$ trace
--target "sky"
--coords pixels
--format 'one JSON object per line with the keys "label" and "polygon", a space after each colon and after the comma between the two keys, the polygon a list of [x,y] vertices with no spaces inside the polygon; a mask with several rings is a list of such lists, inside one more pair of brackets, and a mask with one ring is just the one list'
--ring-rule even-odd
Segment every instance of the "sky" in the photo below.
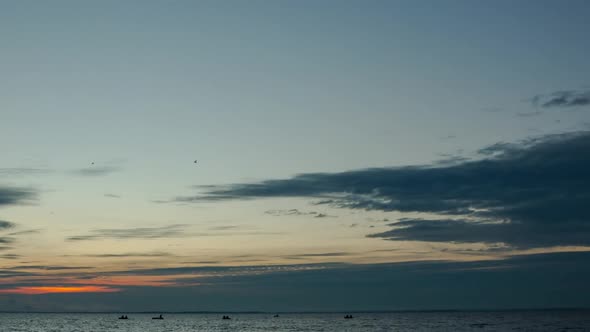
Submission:
{"label": "sky", "polygon": [[0,311],[293,311],[488,309],[590,307],[590,212],[585,208],[590,199],[590,90],[588,1],[348,1],[24,1],[0,1]]}

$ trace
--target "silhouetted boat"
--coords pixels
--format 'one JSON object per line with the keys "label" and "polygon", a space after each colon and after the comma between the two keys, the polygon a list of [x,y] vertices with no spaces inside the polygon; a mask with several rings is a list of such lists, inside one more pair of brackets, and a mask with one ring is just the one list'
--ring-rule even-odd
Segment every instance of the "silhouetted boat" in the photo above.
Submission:
{"label": "silhouetted boat", "polygon": [[222,319],[225,320],[229,320],[232,319],[228,316],[223,316]]}
{"label": "silhouetted boat", "polygon": [[118,318],[119,319],[128,319],[127,315],[123,315]]}
{"label": "silhouetted boat", "polygon": [[275,314],[274,317],[277,318],[280,316],[277,314]]}
{"label": "silhouetted boat", "polygon": [[152,317],[152,319],[160,319],[158,320],[164,319],[162,315],[159,315],[159,317]]}
{"label": "silhouetted boat", "polygon": [[354,317],[351,315],[347,315],[343,317],[346,319],[351,319]]}

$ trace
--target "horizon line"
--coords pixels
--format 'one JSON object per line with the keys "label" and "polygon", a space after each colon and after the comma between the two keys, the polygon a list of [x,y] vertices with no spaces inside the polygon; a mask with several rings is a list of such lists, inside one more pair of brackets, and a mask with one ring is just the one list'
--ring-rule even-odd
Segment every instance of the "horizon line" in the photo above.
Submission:
{"label": "horizon line", "polygon": [[386,310],[363,310],[313,311],[235,311],[208,311],[204,310],[200,311],[21,311],[12,311],[0,310],[0,314],[91,314],[118,314],[122,313],[133,314],[229,314],[319,314],[331,314],[354,313],[420,313],[443,312],[508,312],[531,311],[589,311],[590,307],[544,307],[542,308],[508,308],[500,309],[496,308],[480,309],[408,309]]}

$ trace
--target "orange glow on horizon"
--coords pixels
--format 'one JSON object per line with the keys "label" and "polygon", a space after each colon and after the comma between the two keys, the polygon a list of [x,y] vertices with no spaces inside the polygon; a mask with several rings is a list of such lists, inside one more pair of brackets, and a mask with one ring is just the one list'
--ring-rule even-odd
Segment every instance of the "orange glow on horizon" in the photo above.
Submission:
{"label": "orange glow on horizon", "polygon": [[31,286],[29,287],[18,287],[10,289],[0,289],[0,294],[15,294],[34,295],[38,294],[59,293],[106,293],[117,292],[121,289],[102,286]]}

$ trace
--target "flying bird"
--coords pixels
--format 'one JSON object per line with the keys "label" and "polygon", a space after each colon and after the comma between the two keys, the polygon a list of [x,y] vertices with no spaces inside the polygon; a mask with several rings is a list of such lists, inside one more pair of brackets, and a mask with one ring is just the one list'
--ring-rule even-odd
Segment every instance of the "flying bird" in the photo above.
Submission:
{"label": "flying bird", "polygon": [[197,160],[194,160],[195,165],[197,162]]}

